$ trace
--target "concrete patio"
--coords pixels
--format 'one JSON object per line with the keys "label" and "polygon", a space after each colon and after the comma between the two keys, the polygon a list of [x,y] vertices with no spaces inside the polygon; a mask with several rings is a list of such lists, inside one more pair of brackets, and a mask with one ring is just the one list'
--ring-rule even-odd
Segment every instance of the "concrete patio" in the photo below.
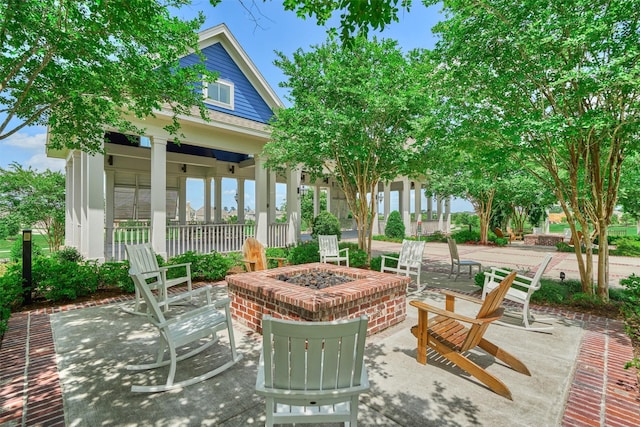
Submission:
{"label": "concrete patio", "polygon": [[[639,394],[634,370],[623,370],[624,362],[633,357],[630,341],[619,321],[539,307],[534,312],[553,316],[553,333],[537,333],[495,325],[490,327],[486,336],[520,358],[532,373],[531,378],[515,372],[480,351],[473,351],[469,357],[505,382],[513,394],[513,402],[495,394],[467,374],[430,353],[427,366],[416,363],[416,341],[409,331],[417,317],[416,309],[409,307],[407,321],[367,338],[366,362],[372,386],[371,391],[361,397],[359,420],[361,425],[414,426],[554,426],[558,425],[633,426],[640,424]],[[235,324],[236,342],[245,359],[217,377],[184,389],[156,394],[134,394],[129,391],[131,384],[154,380],[166,372],[131,373],[124,368],[128,363],[151,358],[156,335],[144,318],[123,313],[119,306],[131,300],[103,301],[95,307],[65,306],[53,313],[36,312],[20,313],[13,316],[0,350],[1,371],[0,422],[2,426],[41,425],[97,426],[208,425],[236,426],[264,425],[264,401],[253,393],[261,340],[260,336],[239,325]],[[425,250],[425,269],[421,280],[429,285],[428,291],[416,297],[440,306],[445,304],[439,289],[447,288],[473,294],[477,289],[466,276],[454,281],[448,279],[448,252],[445,245],[428,243]],[[479,260],[486,266],[497,265],[531,272],[549,248],[526,248],[515,246],[502,248],[459,245],[461,257]],[[226,341],[224,337],[221,342],[189,362],[179,374],[188,376],[199,367],[224,363]],[[625,277],[640,270],[640,259],[612,257],[612,276]],[[545,276],[554,277],[562,271],[572,278],[571,254],[556,254]],[[398,251],[398,244],[373,242],[376,253]],[[473,303],[460,303],[460,312],[473,314]],[[226,287],[215,286],[217,294],[226,294]]]}

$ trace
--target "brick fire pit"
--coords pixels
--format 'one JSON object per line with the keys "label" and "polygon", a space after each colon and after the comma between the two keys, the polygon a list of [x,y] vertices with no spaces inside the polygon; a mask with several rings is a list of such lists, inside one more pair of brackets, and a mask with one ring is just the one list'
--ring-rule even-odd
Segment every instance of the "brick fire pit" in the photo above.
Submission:
{"label": "brick fire pit", "polygon": [[[262,334],[261,322],[263,314],[268,314],[278,318],[309,321],[324,321],[357,317],[365,314],[369,317],[368,328],[368,335],[375,334],[406,319],[406,295],[409,278],[375,271],[352,268],[330,264],[312,263],[313,264],[294,265],[268,270],[231,275],[227,276],[228,290],[231,301],[231,311],[233,319]],[[353,281],[318,290],[307,288],[275,279],[280,274],[291,275],[309,272],[313,270],[325,271],[354,278]]]}

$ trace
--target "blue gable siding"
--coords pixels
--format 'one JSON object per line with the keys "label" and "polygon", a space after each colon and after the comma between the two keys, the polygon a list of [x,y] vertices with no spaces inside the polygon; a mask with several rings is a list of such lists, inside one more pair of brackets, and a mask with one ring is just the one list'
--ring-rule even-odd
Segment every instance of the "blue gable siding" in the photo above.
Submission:
{"label": "blue gable siding", "polygon": [[[233,115],[258,122],[267,123],[273,114],[271,110],[227,52],[220,43],[216,43],[203,49],[202,52],[206,59],[205,64],[207,69],[219,73],[219,78],[233,82],[234,86],[234,109],[230,110],[222,107],[207,104],[208,108],[221,112]],[[181,59],[181,65],[189,65],[200,61],[196,55],[190,55]]]}

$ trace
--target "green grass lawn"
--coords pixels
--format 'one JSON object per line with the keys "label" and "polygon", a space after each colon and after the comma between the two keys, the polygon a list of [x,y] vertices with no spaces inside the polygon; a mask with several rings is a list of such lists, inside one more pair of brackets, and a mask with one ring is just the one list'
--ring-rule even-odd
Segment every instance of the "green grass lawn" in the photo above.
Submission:
{"label": "green grass lawn", "polygon": [[[626,235],[636,235],[637,231],[635,225],[628,226],[620,225],[609,226],[609,230],[626,230]],[[550,224],[549,229],[549,233],[563,233],[565,228],[569,228],[568,223],[562,223],[558,224]]]}
{"label": "green grass lawn", "polygon": [[[8,258],[10,252],[16,240],[0,240],[0,258]],[[33,234],[33,244],[41,248],[43,252],[47,253],[49,251],[47,242],[45,236],[38,234]],[[22,238],[20,235],[20,239]]]}

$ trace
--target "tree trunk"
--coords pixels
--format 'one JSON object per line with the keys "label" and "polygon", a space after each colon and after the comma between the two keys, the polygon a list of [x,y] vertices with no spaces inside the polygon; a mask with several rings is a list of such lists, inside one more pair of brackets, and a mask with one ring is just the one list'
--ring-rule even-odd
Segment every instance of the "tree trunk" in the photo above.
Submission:
{"label": "tree trunk", "polygon": [[608,228],[606,224],[606,220],[601,220],[598,236],[598,269],[597,292],[598,297],[603,301],[607,302],[609,298],[608,291],[609,269],[609,257],[608,234]]}

